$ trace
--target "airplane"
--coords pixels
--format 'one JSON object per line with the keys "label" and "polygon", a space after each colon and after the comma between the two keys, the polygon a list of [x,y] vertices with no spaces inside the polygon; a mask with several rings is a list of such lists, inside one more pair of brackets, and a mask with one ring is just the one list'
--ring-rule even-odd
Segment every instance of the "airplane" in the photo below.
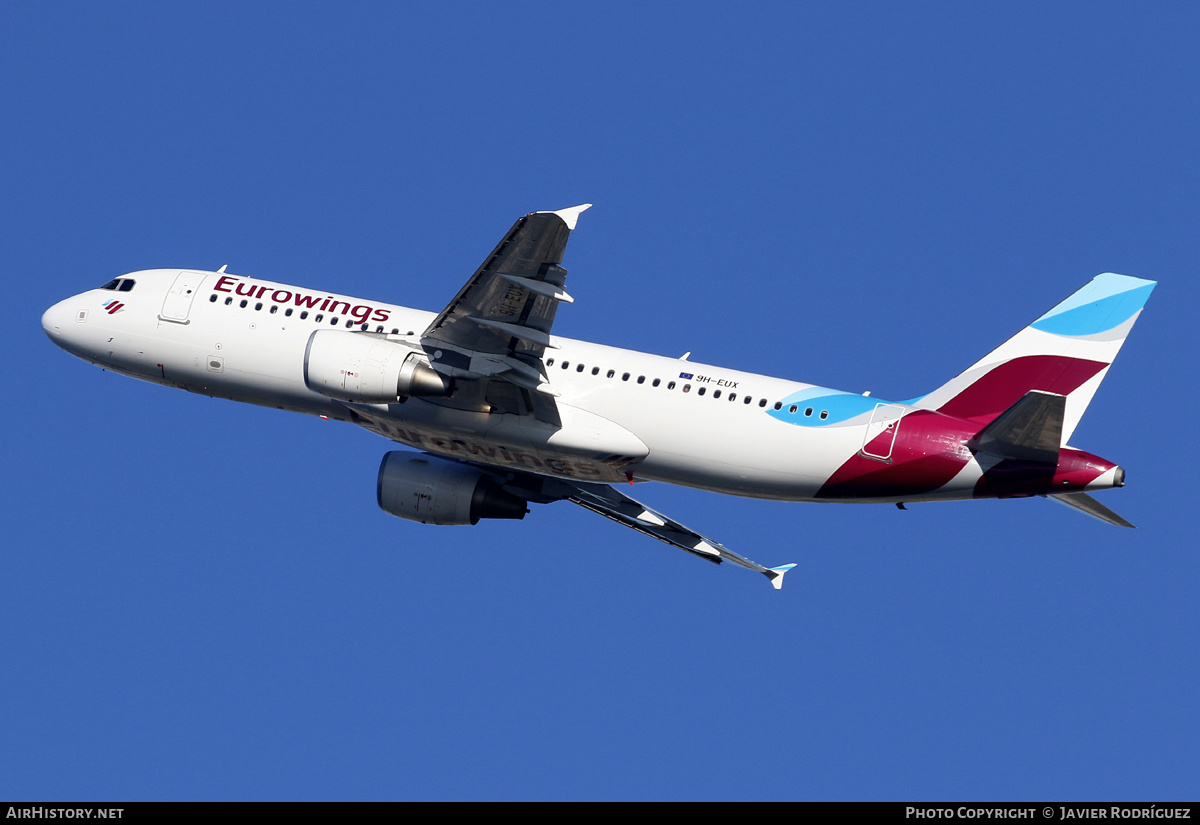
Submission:
{"label": "airplane", "polygon": [[63,350],[104,369],[201,394],[350,422],[413,449],[386,452],[377,475],[377,503],[386,513],[427,524],[466,525],[485,519],[522,519],[534,505],[566,500],[710,562],[731,562],[765,575],[777,590],[794,564],[766,567],[623,493],[617,486],[656,481],[740,496],[787,501],[891,503],[1044,496],[1117,526],[1133,526],[1088,493],[1125,485],[1121,466],[1067,444],[1156,283],[1115,273],[1101,274],[950,381],[920,397],[894,401],[699,363],[558,337],[551,330],[559,305],[572,303],[562,262],[567,241],[586,205],[522,216],[440,314],[229,273],[176,268],[132,272],[53,305],[42,317],[43,330]]}

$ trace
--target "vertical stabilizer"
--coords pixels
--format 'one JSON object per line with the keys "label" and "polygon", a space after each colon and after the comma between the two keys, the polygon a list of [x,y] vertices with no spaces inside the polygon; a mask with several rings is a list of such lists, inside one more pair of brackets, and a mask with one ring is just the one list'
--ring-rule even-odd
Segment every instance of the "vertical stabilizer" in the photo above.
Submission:
{"label": "vertical stabilizer", "polygon": [[1066,444],[1133,326],[1156,282],[1107,272],[1097,277],[948,383],[916,402],[919,406],[973,421],[984,427],[1032,390],[1066,396],[1061,437]]}

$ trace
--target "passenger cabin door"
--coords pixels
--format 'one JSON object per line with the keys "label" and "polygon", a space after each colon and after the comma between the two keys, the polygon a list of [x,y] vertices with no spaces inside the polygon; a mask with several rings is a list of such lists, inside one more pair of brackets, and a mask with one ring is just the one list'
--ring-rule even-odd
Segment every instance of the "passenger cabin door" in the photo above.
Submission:
{"label": "passenger cabin door", "polygon": [[861,454],[865,457],[890,463],[894,445],[904,408],[898,405],[879,403],[875,408],[865,434]]}
{"label": "passenger cabin door", "polygon": [[160,320],[183,324],[189,323],[188,319],[193,300],[205,276],[204,273],[185,271],[179,273],[165,298],[163,306],[159,316]]}

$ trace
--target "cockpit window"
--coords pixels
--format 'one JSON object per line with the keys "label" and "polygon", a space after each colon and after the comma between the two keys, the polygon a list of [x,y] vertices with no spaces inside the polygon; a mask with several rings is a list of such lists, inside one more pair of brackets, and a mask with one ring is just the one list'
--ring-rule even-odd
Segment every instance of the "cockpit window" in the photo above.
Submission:
{"label": "cockpit window", "polygon": [[128,292],[134,288],[136,281],[132,279],[126,279],[118,278],[111,281],[102,286],[101,289],[108,290]]}
{"label": "cockpit window", "polygon": [[120,279],[114,279],[102,286],[101,289],[108,290],[116,290],[120,282]]}

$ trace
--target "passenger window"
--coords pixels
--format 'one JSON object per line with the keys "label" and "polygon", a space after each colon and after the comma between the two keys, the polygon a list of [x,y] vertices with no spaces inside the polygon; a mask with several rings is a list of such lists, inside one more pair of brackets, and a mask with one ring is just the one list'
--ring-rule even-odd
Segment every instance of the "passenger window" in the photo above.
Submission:
{"label": "passenger window", "polygon": [[809,407],[805,409],[804,414],[806,417],[810,417],[813,413],[813,408]]}
{"label": "passenger window", "polygon": [[731,393],[728,397],[729,401],[733,402],[734,400],[735,402],[737,397],[736,394]]}
{"label": "passenger window", "polygon": [[338,323],[340,319],[336,316],[332,316],[334,317],[331,317],[331,325],[335,327]]}
{"label": "passenger window", "polygon": [[270,313],[272,314],[276,314],[278,310],[278,306],[273,304],[270,308]]}
{"label": "passenger window", "polygon": [[790,414],[795,414],[798,410],[798,405],[791,405],[788,410]]}
{"label": "passenger window", "polygon": [[644,384],[645,380],[645,376],[639,376],[637,379],[637,383],[640,384]]}
{"label": "passenger window", "polygon": [[577,365],[576,370],[577,372],[582,373],[586,367],[581,363]]}
{"label": "passenger window", "polygon": [[765,407],[767,403],[767,399],[764,398],[760,399],[759,404],[760,408]]}
{"label": "passenger window", "polygon": [[826,410],[822,410],[820,414],[820,419],[824,420],[828,418],[828,413]]}
{"label": "passenger window", "polygon": [[608,370],[607,373],[607,378],[611,378],[610,379],[614,377],[615,373],[613,370]]}
{"label": "passenger window", "polygon": [[599,367],[593,367],[591,373],[593,376],[598,375],[599,371]]}
{"label": "passenger window", "polygon": [[561,368],[565,370],[569,368],[569,361],[563,361],[561,365]]}
{"label": "passenger window", "polygon": [[752,401],[752,397],[748,396],[744,396],[744,403],[745,405],[749,405]]}
{"label": "passenger window", "polygon": [[300,315],[300,319],[303,320],[307,319],[308,315],[308,311],[302,311]]}
{"label": "passenger window", "polygon": [[318,313],[313,320],[318,323],[322,322],[324,318],[323,314]]}
{"label": "passenger window", "polygon": [[686,393],[690,392],[691,387],[690,384],[685,384],[682,389],[683,392]]}
{"label": "passenger window", "polygon": [[706,391],[706,387],[699,387],[698,390],[698,395],[702,396],[705,395]]}
{"label": "passenger window", "polygon": [[659,378],[655,378],[652,383],[653,388],[654,387],[658,387],[660,385],[661,381]]}
{"label": "passenger window", "polygon": [[248,302],[245,298],[239,304],[240,308],[244,308],[248,306]]}
{"label": "passenger window", "polygon": [[227,297],[224,302],[225,305],[231,305],[233,301],[233,297]]}
{"label": "passenger window", "polygon": [[255,306],[255,310],[260,312],[263,306],[261,302],[257,302]]}
{"label": "passenger window", "polygon": [[774,409],[777,411],[781,409],[782,407],[782,403],[777,401],[774,405]]}
{"label": "passenger window", "polygon": [[667,387],[668,390],[672,390],[675,388],[676,384],[674,381],[669,381]]}
{"label": "passenger window", "polygon": [[630,373],[625,372],[622,376],[622,381],[628,381],[631,376]]}
{"label": "passenger window", "polygon": [[213,294],[210,297],[210,302],[216,302],[218,297],[217,295]]}
{"label": "passenger window", "polygon": [[286,317],[290,317],[293,313],[293,309],[291,308],[287,308],[284,313]]}
{"label": "passenger window", "polygon": [[547,367],[548,366],[553,366],[555,362],[555,358],[548,358],[546,362]]}

